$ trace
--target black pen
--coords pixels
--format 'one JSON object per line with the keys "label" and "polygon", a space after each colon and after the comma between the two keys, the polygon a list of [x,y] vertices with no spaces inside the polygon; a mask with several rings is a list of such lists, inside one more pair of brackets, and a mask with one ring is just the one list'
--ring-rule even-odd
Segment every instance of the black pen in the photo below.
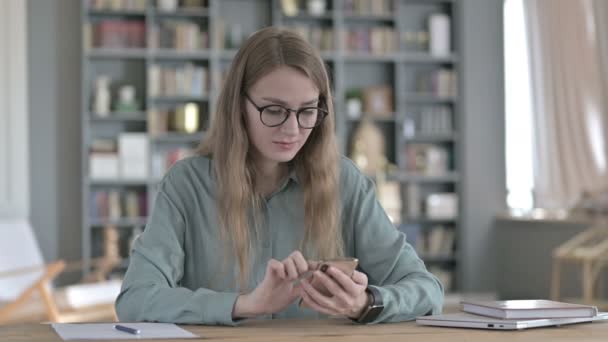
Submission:
{"label": "black pen", "polygon": [[114,328],[117,330],[128,333],[136,335],[140,334],[140,330],[138,329],[132,328],[122,325],[114,325]]}

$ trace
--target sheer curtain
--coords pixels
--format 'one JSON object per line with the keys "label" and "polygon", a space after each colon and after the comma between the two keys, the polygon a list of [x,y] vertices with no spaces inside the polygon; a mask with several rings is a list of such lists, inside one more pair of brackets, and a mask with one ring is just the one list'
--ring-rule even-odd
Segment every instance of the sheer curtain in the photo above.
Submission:
{"label": "sheer curtain", "polygon": [[606,56],[602,56],[601,39],[605,42],[607,33],[600,27],[606,23],[593,15],[596,7],[608,7],[600,0],[596,3],[592,0],[529,0],[524,2],[528,29],[533,117],[533,145],[535,200],[536,208],[564,208],[570,206],[585,191],[595,191],[608,185],[606,140],[607,104],[605,95],[606,77]]}

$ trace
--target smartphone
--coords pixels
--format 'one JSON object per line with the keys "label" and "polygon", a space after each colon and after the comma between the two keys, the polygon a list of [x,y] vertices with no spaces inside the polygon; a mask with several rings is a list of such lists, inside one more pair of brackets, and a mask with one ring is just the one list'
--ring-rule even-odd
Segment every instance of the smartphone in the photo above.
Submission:
{"label": "smartphone", "polygon": [[[344,272],[347,276],[352,277],[355,270],[358,265],[358,258],[345,257],[343,258],[337,258],[328,260],[320,261],[316,264],[315,270],[322,270],[325,265],[336,268]],[[326,296],[331,296],[331,294],[318,278],[313,274],[310,280],[310,284],[317,290],[322,294]],[[299,305],[304,306],[303,302],[304,301],[300,300]]]}

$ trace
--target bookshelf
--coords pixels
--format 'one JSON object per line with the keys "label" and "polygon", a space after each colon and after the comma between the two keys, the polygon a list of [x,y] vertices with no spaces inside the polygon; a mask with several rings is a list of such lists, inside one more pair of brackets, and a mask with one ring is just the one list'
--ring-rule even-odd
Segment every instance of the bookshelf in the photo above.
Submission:
{"label": "bookshelf", "polygon": [[[461,191],[462,168],[460,162],[463,113],[458,89],[461,59],[458,44],[459,0],[327,0],[323,1],[241,0],[125,0],[121,1],[83,0],[81,13],[83,26],[82,78],[83,90],[82,108],[83,228],[82,250],[86,269],[91,258],[99,256],[101,231],[107,226],[118,227],[121,238],[121,252],[126,258],[133,232],[144,228],[148,211],[152,207],[157,184],[171,163],[187,155],[203,137],[212,120],[216,99],[226,71],[240,44],[250,33],[269,25],[289,27],[303,35],[321,52],[332,80],[338,137],[342,153],[349,155],[354,132],[367,115],[384,137],[387,158],[392,167],[384,180],[397,185],[401,213],[395,223],[399,229],[406,231],[428,268],[448,284],[447,291],[456,291],[460,264],[458,246],[462,210]],[[123,135],[132,138],[137,149],[143,151],[145,165],[134,179],[122,177],[120,164],[124,151],[120,142]],[[448,17],[450,48],[442,53],[432,53],[428,21],[432,14],[442,14]],[[109,77],[110,108],[99,111],[97,105],[98,78],[103,75]],[[114,107],[122,87],[135,86],[133,110],[121,110]],[[366,96],[387,96],[381,113],[369,105]],[[130,196],[133,203],[134,194],[142,198],[136,208],[127,209],[122,197]],[[92,175],[92,160],[97,158],[102,168],[101,177]],[[324,4],[323,10],[308,9],[309,1]],[[104,215],[91,216],[91,207],[99,205]],[[436,208],[437,213],[429,215],[434,200],[444,204]],[[115,203],[108,203],[105,197],[122,198]],[[197,122],[188,127],[186,117]],[[358,103],[359,109],[353,111],[350,106]],[[124,272],[126,262],[116,272]],[[108,176],[103,167],[111,168]],[[117,39],[124,34],[129,39]]]}

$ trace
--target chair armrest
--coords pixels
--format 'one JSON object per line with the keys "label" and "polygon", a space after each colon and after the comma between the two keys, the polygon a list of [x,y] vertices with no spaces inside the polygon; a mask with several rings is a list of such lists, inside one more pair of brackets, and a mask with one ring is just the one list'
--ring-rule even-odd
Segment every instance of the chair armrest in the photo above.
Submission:
{"label": "chair armrest", "polygon": [[35,272],[44,271],[44,273],[40,279],[44,278],[49,280],[55,277],[64,270],[66,264],[63,260],[59,260],[50,264],[27,267],[6,271],[0,272],[0,278],[9,278],[23,275]]}

